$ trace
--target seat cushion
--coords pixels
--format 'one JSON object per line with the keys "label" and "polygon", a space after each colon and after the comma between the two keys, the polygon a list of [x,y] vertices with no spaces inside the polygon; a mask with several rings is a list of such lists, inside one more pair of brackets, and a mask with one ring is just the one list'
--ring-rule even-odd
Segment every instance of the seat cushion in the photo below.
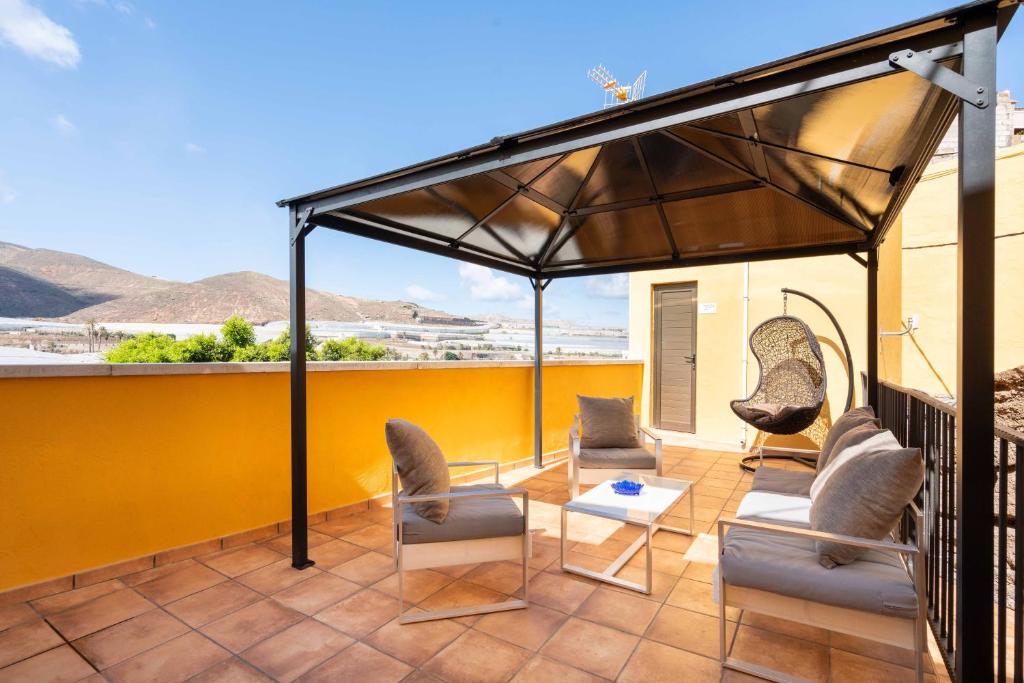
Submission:
{"label": "seat cushion", "polygon": [[822,445],[818,459],[816,468],[819,473],[827,464],[829,459],[832,455],[835,444],[847,431],[859,425],[872,424],[877,428],[881,426],[880,421],[876,419],[873,408],[869,406],[854,408],[841,415],[830,428]]}
{"label": "seat cushion", "polygon": [[[450,489],[450,476],[445,458],[438,445],[422,428],[408,421],[396,419],[386,421],[385,430],[386,442],[396,466],[403,489],[409,495],[422,495],[448,493]],[[445,520],[449,510],[449,502],[445,500],[423,502],[412,504],[420,517],[434,523],[439,524]]]}
{"label": "seat cushion", "polygon": [[582,396],[577,396],[579,407],[582,432],[580,442],[581,448],[635,448],[640,446],[636,422],[633,397],[623,398],[605,398]]}
{"label": "seat cushion", "polygon": [[[904,509],[915,497],[923,482],[924,466],[919,448],[881,447],[842,463],[827,481],[812,502],[810,516],[812,529],[825,532],[880,540],[886,537],[896,525]],[[864,553],[860,549],[841,544],[819,541],[817,545],[821,564],[828,568],[851,563]]]}
{"label": "seat cushion", "polygon": [[735,514],[737,518],[809,528],[811,502],[807,496],[790,495],[761,491],[751,491],[744,495]]}
{"label": "seat cushion", "polygon": [[582,467],[592,469],[656,469],[656,457],[641,446],[634,448],[602,448],[598,449],[580,448],[580,463]]}
{"label": "seat cushion", "polygon": [[762,491],[790,495],[809,496],[810,488],[815,478],[815,471],[788,470],[776,467],[761,466],[755,469],[751,491]]}
{"label": "seat cushion", "polygon": [[719,565],[722,576],[729,585],[743,586],[815,602],[908,619],[916,617],[917,602],[913,584],[895,553],[869,551],[855,562],[829,570],[820,565],[814,540],[787,537],[759,530],[733,528],[728,531]]}
{"label": "seat cushion", "polygon": [[[420,517],[412,506],[403,506],[403,544],[413,544],[467,540],[520,535],[524,533],[524,516],[511,495],[461,499],[457,498],[451,500],[447,516],[443,523],[438,524]],[[505,490],[500,484],[491,483],[451,487],[451,492],[491,490]]]}

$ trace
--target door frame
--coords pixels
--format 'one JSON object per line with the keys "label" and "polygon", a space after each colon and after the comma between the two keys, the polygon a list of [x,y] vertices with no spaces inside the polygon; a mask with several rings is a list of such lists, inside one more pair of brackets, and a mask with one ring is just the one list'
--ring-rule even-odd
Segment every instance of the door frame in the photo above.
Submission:
{"label": "door frame", "polygon": [[[670,289],[690,289],[693,307],[692,346],[694,357],[697,353],[698,295],[698,281],[681,281],[677,282],[662,282],[651,285],[650,347],[651,369],[651,425],[662,430],[661,423],[660,378],[661,360],[659,327],[661,311],[657,300],[659,291]],[[697,431],[696,404],[697,366],[694,362],[690,394],[691,431],[682,433],[695,435]]]}

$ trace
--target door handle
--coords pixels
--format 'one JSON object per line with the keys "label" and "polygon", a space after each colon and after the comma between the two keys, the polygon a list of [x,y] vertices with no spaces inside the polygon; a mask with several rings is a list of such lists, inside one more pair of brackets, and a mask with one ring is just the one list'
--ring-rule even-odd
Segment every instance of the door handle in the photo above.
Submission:
{"label": "door handle", "polygon": [[696,364],[696,354],[693,354],[686,357],[685,360],[687,363],[695,366]]}

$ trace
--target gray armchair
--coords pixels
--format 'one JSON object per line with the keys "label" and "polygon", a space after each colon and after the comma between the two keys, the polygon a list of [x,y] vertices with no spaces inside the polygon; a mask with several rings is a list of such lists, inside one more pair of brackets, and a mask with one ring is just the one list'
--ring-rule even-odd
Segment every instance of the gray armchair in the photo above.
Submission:
{"label": "gray armchair", "polygon": [[[580,484],[598,484],[606,480],[618,477],[623,473],[662,476],[662,439],[650,430],[641,426],[639,416],[635,416],[635,421],[639,446],[634,448],[582,448],[580,436],[580,418],[576,415],[569,436],[569,464],[568,475],[570,495],[573,499],[579,495]],[[654,442],[654,450],[653,454],[643,445],[648,438]]]}

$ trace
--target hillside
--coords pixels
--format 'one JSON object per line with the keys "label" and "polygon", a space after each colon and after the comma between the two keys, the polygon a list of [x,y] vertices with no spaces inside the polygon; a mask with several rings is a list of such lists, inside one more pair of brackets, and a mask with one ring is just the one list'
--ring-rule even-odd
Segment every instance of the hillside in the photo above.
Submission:
{"label": "hillside", "polygon": [[[256,323],[287,319],[289,314],[289,283],[257,272],[228,273],[189,283],[185,283],[144,276],[76,254],[46,249],[35,249],[0,241],[0,317],[59,318],[72,322],[219,323],[236,313]],[[345,322],[374,321],[413,323],[424,320],[434,323],[466,324],[474,321],[407,302],[368,300],[307,289],[307,319]]]}

